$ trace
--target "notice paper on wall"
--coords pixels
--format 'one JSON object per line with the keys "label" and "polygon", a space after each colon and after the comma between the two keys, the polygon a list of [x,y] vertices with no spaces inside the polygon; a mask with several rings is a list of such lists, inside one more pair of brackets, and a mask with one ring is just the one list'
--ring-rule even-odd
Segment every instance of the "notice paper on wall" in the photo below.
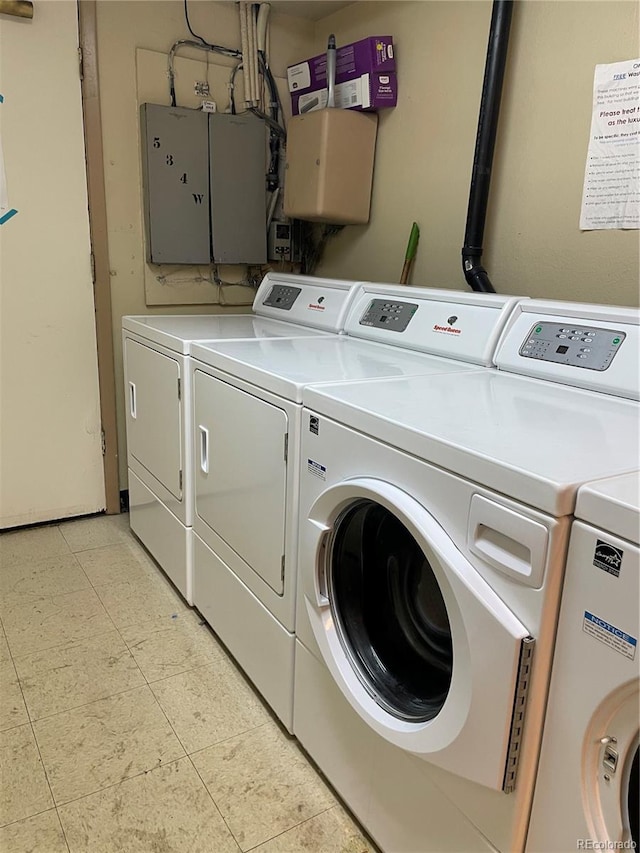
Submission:
{"label": "notice paper on wall", "polygon": [[580,221],[580,230],[614,229],[636,229],[640,227],[640,58],[616,63],[595,66],[592,121],[585,173]]}

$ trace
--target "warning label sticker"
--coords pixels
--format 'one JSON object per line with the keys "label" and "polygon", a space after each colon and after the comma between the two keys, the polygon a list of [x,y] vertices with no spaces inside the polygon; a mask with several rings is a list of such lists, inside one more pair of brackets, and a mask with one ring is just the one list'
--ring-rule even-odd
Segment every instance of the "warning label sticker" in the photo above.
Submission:
{"label": "warning label sticker", "polygon": [[326,467],[308,458],[308,472],[316,476],[323,480],[326,480]]}
{"label": "warning label sticker", "polygon": [[631,660],[635,659],[637,644],[637,639],[619,629],[602,619],[585,610],[583,622],[583,631]]}
{"label": "warning label sticker", "polygon": [[619,577],[624,551],[602,540],[598,539],[596,543],[593,560],[593,565],[616,577]]}

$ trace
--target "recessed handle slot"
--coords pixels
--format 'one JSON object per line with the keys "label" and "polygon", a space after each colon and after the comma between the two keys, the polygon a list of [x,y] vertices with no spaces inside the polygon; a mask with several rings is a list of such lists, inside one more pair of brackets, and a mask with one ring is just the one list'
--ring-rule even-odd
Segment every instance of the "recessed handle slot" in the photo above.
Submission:
{"label": "recessed handle slot", "polygon": [[209,472],[209,430],[200,424],[198,428],[200,439],[200,468],[203,473],[208,474]]}
{"label": "recessed handle slot", "polygon": [[501,564],[519,574],[526,576],[531,574],[531,552],[529,548],[501,532],[483,524],[477,524],[474,540],[474,544],[477,550],[491,560]]}
{"label": "recessed handle slot", "polygon": [[474,495],[471,500],[468,529],[468,544],[471,551],[497,570],[519,582],[538,589],[542,584],[546,562],[549,534],[545,525],[523,514],[480,495]]}
{"label": "recessed handle slot", "polygon": [[133,382],[129,381],[129,394],[130,410],[130,414],[133,419],[137,418],[136,392],[136,387]]}
{"label": "recessed handle slot", "polygon": [[327,558],[328,560],[327,546],[329,538],[329,531],[327,530],[323,535],[318,548],[317,571],[317,590],[318,604],[321,606],[327,606],[329,603],[329,599],[327,583]]}

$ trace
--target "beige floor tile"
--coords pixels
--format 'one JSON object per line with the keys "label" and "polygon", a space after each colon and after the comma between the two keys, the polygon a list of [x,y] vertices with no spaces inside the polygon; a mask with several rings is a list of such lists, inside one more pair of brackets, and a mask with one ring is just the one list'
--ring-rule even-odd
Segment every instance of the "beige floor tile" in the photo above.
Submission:
{"label": "beige floor tile", "polygon": [[163,616],[170,616],[186,609],[187,605],[169,586],[160,576],[134,582],[123,582],[95,587],[97,592],[105,608],[118,628],[124,628]]}
{"label": "beige floor tile", "polygon": [[34,603],[44,598],[90,589],[91,585],[85,573],[71,553],[65,556],[52,557],[35,563],[19,564],[2,568],[0,575],[0,616],[17,606]]}
{"label": "beige floor tile", "polygon": [[7,642],[2,628],[0,628],[0,664],[11,660],[11,656]]}
{"label": "beige floor tile", "polygon": [[52,798],[30,725],[24,725],[0,733],[0,766],[2,770],[0,789],[0,826],[28,817],[51,808],[53,804]]}
{"label": "beige floor tile", "polygon": [[56,810],[50,810],[34,816],[11,824],[0,829],[0,850],[4,853],[68,853],[68,849]]}
{"label": "beige floor tile", "polygon": [[150,576],[155,576],[160,570],[140,546],[133,542],[111,545],[78,552],[75,556],[93,585],[109,584],[127,581],[145,580]]}
{"label": "beige floor tile", "polygon": [[294,741],[286,736],[274,725],[270,723],[192,755],[193,763],[210,792],[223,817],[243,850],[247,850],[271,838],[332,807],[336,802],[330,791],[302,754]]}
{"label": "beige floor tile", "polygon": [[113,629],[113,624],[93,588],[82,591],[47,597],[28,604],[17,605],[1,614],[7,640],[13,656],[23,655],[71,642],[78,641]]}
{"label": "beige floor tile", "polygon": [[131,541],[132,535],[130,531],[128,513],[118,515],[101,515],[62,523],[59,528],[71,551],[76,552]]}
{"label": "beige floor tile", "polygon": [[0,534],[0,566],[4,569],[9,566],[26,563],[30,563],[56,556],[70,554],[70,549],[57,526],[45,527],[31,528]]}
{"label": "beige floor tile", "polygon": [[165,616],[123,629],[121,633],[140,668],[149,682],[175,675],[207,664],[222,657],[226,657],[226,653],[208,628],[194,612],[185,610],[177,613],[175,617]]}
{"label": "beige floor tile", "polygon": [[30,655],[16,658],[15,663],[30,717],[34,720],[88,703],[144,684],[144,678],[118,632],[112,630],[90,639],[57,647]]}
{"label": "beige floor tile", "polygon": [[363,835],[343,809],[337,806],[303,823],[281,835],[253,849],[252,853],[375,853],[376,849]]}
{"label": "beige floor tile", "polygon": [[29,719],[15,669],[11,659],[0,663],[0,731],[29,722]]}
{"label": "beige floor tile", "polygon": [[48,718],[34,724],[34,731],[56,804],[67,802],[87,795],[185,756],[184,751],[149,688],[144,686]]}
{"label": "beige floor tile", "polygon": [[231,662],[222,658],[208,666],[199,668],[153,683],[151,687],[187,752],[190,753],[257,727],[271,720],[266,710]]}
{"label": "beige floor tile", "polygon": [[118,785],[61,807],[59,811],[71,853],[238,853],[238,848],[189,760],[186,758],[126,781]]}

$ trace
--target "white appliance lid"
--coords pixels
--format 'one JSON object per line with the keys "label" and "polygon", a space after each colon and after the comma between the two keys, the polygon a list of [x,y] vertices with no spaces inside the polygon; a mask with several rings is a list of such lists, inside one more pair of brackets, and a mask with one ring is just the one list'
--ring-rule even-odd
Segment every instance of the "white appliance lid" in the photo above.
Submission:
{"label": "white appliance lid", "polygon": [[640,539],[640,470],[629,474],[602,480],[582,486],[578,493],[575,513],[576,517],[604,531],[628,540],[637,545]]}
{"label": "white appliance lid", "polygon": [[125,316],[122,320],[122,326],[125,331],[133,332],[150,341],[182,354],[189,354],[191,343],[198,340],[211,340],[256,339],[287,336],[317,336],[331,334],[307,327],[257,316],[248,313],[229,315],[155,315]]}
{"label": "white appliance lid", "polygon": [[425,355],[377,343],[348,339],[344,336],[321,336],[312,338],[288,338],[257,341],[201,342],[192,344],[191,354],[195,359],[289,400],[296,402],[302,402],[302,390],[307,384],[317,382],[340,382],[433,373],[449,373],[480,369],[464,363]]}
{"label": "white appliance lid", "polygon": [[485,366],[492,366],[498,339],[510,315],[522,297],[419,287],[364,283],[355,296],[345,323],[345,332],[350,336],[374,340]]}
{"label": "white appliance lid", "polygon": [[302,402],[310,409],[478,483],[559,517],[574,511],[577,488],[586,482],[639,468],[638,443],[640,432],[640,407],[635,402],[490,370],[478,370],[449,375],[420,376],[341,385],[318,385],[304,389]]}

